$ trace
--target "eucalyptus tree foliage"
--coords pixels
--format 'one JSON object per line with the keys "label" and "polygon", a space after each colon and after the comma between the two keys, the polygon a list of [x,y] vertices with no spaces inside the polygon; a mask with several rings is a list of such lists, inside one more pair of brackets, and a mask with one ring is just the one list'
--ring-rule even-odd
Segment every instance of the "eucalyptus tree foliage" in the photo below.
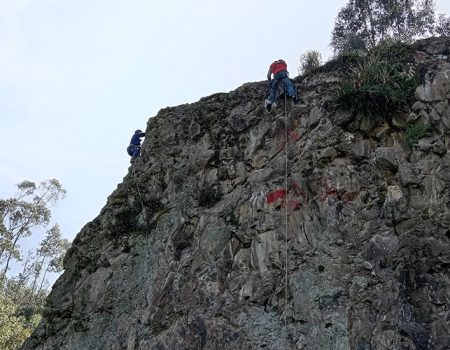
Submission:
{"label": "eucalyptus tree foliage", "polygon": [[23,181],[17,185],[18,191],[14,197],[0,200],[0,254],[1,280],[3,283],[4,278],[10,267],[11,260],[21,261],[22,257],[19,244],[21,239],[30,236],[35,228],[48,226],[51,216],[51,212],[50,208],[60,200],[65,197],[66,192],[57,179],[51,179],[37,184],[31,181]]}
{"label": "eucalyptus tree foliage", "polygon": [[63,260],[65,253],[70,246],[70,242],[66,239],[62,239],[58,224],[54,226],[46,232],[46,237],[41,242],[37,251],[37,258],[34,264],[34,279],[31,287],[33,296],[35,294],[39,295],[43,288],[46,281],[46,277],[49,272],[53,272],[60,273],[63,269]]}
{"label": "eucalyptus tree foliage", "polygon": [[367,47],[365,42],[359,35],[352,33],[347,36],[347,37],[342,43],[340,47],[340,51],[339,52],[344,54],[348,54],[356,52],[359,53],[363,53],[367,52]]}
{"label": "eucalyptus tree foliage", "polygon": [[332,34],[332,38],[331,45],[336,52],[341,52],[350,35],[357,35],[363,40],[367,48],[371,48],[384,39],[392,38],[406,41],[429,34],[433,32],[435,19],[434,14],[434,0],[349,0],[347,4],[340,10],[335,21],[335,25]]}
{"label": "eucalyptus tree foliage", "polygon": [[443,14],[439,14],[436,25],[435,30],[436,34],[438,34],[440,36],[449,36],[450,38],[450,17],[448,17]]}

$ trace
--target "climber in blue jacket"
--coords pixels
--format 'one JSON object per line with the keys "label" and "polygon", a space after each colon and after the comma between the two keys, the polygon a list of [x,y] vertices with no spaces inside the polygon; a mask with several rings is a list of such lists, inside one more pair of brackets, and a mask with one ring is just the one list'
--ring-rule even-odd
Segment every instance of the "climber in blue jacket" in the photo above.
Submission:
{"label": "climber in blue jacket", "polygon": [[139,129],[137,130],[136,130],[131,139],[130,144],[127,148],[127,152],[131,157],[131,158],[130,162],[133,163],[136,158],[139,157],[141,149],[141,137],[145,137],[145,133],[144,133]]}

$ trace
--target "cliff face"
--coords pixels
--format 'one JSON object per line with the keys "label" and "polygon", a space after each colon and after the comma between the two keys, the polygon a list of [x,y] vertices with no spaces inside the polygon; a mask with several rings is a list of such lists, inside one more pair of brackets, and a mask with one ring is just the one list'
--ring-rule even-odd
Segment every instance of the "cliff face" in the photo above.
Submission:
{"label": "cliff face", "polygon": [[[450,183],[450,106],[450,39],[427,39],[413,45],[414,67],[422,79],[406,111],[394,113],[391,121],[376,125],[358,115],[335,110],[332,101],[346,68],[314,74],[295,82],[305,104],[288,106],[286,118],[283,101],[272,113],[265,113],[262,106],[267,88],[266,83],[248,83],[232,92],[212,95],[192,104],[164,109],[148,122],[142,156],[110,197],[99,216],[81,229],[65,259],[65,271],[52,289],[43,323],[26,342],[21,349],[92,349],[163,350],[186,349],[391,349],[450,349],[450,343]],[[403,127],[425,121],[431,125],[430,133],[412,147],[408,145]]]}

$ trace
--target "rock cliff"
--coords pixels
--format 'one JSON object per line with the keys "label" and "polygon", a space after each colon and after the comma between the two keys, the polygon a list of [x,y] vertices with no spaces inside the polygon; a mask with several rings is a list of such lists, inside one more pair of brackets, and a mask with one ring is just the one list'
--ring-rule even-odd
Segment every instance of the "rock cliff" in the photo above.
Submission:
{"label": "rock cliff", "polygon": [[[412,64],[420,79],[407,107],[392,114],[391,120],[376,124],[356,114],[336,109],[332,101],[340,82],[347,73],[344,65],[329,71],[323,70],[295,80],[303,103],[285,107],[282,98],[278,107],[269,114],[262,109],[268,86],[264,82],[248,83],[231,92],[212,95],[195,103],[164,109],[148,121],[142,156],[131,167],[98,216],[81,230],[65,258],[65,271],[53,287],[41,325],[22,346],[23,350],[97,350],[278,349],[339,350],[450,349],[450,152],[450,39],[431,38],[412,44]],[[412,146],[406,141],[405,127],[419,122],[431,125],[428,134]]]}

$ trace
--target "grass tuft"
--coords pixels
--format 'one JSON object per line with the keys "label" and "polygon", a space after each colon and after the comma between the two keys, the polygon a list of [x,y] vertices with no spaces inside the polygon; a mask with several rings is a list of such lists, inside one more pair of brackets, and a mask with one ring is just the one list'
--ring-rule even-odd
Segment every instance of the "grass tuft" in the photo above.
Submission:
{"label": "grass tuft", "polygon": [[381,116],[385,117],[394,111],[406,105],[414,87],[417,83],[413,67],[407,64],[408,58],[408,48],[405,44],[399,43],[387,43],[376,48],[370,51],[367,56],[361,56],[353,65],[350,69],[347,77],[342,83],[335,99],[335,103],[338,108],[351,111],[364,116],[375,117]]}
{"label": "grass tuft", "polygon": [[413,126],[407,127],[406,132],[406,140],[409,145],[412,146],[418,143],[418,141],[424,137],[429,133],[430,129],[430,125],[426,124],[418,124]]}

